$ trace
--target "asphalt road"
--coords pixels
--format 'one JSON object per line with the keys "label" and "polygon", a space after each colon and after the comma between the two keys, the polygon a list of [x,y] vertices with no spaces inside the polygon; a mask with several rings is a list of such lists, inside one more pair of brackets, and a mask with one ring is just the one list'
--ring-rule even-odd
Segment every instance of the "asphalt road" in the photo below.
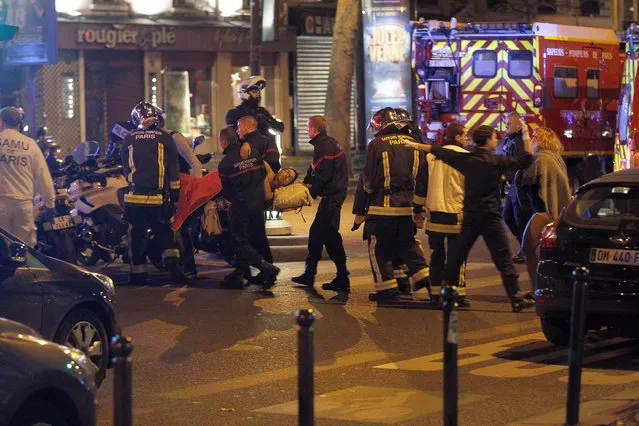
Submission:
{"label": "asphalt road", "polygon": [[[198,256],[202,278],[192,289],[166,285],[165,277],[157,276],[154,285],[143,287],[117,286],[118,315],[124,333],[134,340],[134,423],[138,425],[297,425],[297,329],[293,313],[300,308],[313,308],[317,316],[315,327],[315,408],[317,425],[363,425],[367,424],[442,425],[442,312],[428,307],[426,293],[419,292],[403,307],[378,307],[366,298],[372,287],[369,264],[361,234],[349,232],[352,218],[348,204],[341,219],[352,276],[352,291],[348,298],[335,297],[336,293],[319,290],[311,292],[295,286],[289,279],[303,270],[301,262],[279,264],[283,271],[272,293],[265,294],[254,286],[241,291],[219,289],[219,280],[229,271],[223,261]],[[471,307],[459,312],[459,425],[525,424],[524,420],[564,406],[567,374],[567,350],[553,347],[543,339],[534,311],[512,314],[497,273],[482,242],[476,244],[467,273]],[[590,333],[588,339],[582,394],[584,400],[596,399],[638,387],[639,341]],[[112,373],[98,393],[98,424],[112,424]],[[294,232],[302,232],[311,224],[289,212],[284,216],[293,226]],[[320,263],[318,282],[330,279],[334,270],[328,260]],[[124,278],[124,267],[116,264],[103,270],[118,280]],[[308,222],[314,215],[313,207],[304,213]]]}

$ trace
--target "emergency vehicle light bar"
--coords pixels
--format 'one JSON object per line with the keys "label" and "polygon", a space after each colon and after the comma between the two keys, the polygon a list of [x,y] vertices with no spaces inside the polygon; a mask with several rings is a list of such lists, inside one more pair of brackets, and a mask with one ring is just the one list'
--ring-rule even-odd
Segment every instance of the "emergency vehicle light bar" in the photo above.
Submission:
{"label": "emergency vehicle light bar", "polygon": [[465,23],[458,23],[451,29],[450,23],[442,21],[432,20],[427,21],[421,18],[420,21],[413,22],[414,28],[416,33],[429,33],[432,35],[439,35],[448,32],[454,33],[477,34],[485,33],[496,34],[519,33],[532,33],[532,26],[526,23],[510,22],[487,22]]}

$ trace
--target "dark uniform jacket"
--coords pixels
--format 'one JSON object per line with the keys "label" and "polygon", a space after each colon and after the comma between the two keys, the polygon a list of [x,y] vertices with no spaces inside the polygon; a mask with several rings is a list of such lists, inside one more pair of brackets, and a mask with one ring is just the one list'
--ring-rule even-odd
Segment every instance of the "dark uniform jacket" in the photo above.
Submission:
{"label": "dark uniform jacket", "polygon": [[348,169],[346,157],[338,142],[323,131],[308,142],[314,146],[313,162],[311,165],[303,182],[312,185],[310,189],[311,196],[315,198],[318,196],[324,197],[348,191],[347,190],[348,182]]}
{"label": "dark uniform jacket", "polygon": [[272,170],[276,173],[280,170],[281,166],[280,161],[280,154],[276,144],[273,140],[265,137],[258,131],[255,131],[248,134],[246,134],[244,140],[251,145],[252,150],[256,150],[258,152],[261,159],[269,164]]}
{"label": "dark uniform jacket", "polygon": [[386,217],[408,216],[422,211],[425,200],[428,183],[428,167],[425,154],[421,151],[406,148],[405,142],[417,142],[414,138],[405,133],[405,129],[398,129],[392,125],[377,133],[376,137],[369,143],[363,173],[363,188],[369,195],[368,200],[369,204],[367,213],[369,217],[374,216]]}
{"label": "dark uniform jacket", "polygon": [[470,153],[460,153],[433,144],[431,153],[443,161],[461,172],[465,177],[465,189],[464,212],[477,212],[484,213],[491,212],[500,214],[500,193],[499,186],[502,174],[509,172],[513,172],[526,167],[532,162],[532,155],[524,151],[524,155],[512,156],[503,156],[485,148],[479,148]]}
{"label": "dark uniform jacket", "polygon": [[105,156],[106,163],[119,164],[121,157],[121,149],[124,139],[132,133],[137,127],[129,121],[123,121],[115,124],[113,127],[109,136],[109,140]]}
{"label": "dark uniform jacket", "polygon": [[[503,142],[497,151],[498,154],[504,156],[522,156],[526,154],[525,149],[525,144],[523,138],[523,131],[521,130],[517,132],[508,134]],[[508,192],[514,190],[513,186],[515,178],[516,170],[510,170],[505,175]]]}
{"label": "dark uniform jacket", "polygon": [[274,118],[265,108],[260,106],[254,101],[248,100],[244,100],[241,104],[227,112],[225,119],[227,126],[234,128],[237,132],[237,123],[239,119],[245,116],[252,116],[256,118],[258,122],[258,129],[260,133],[270,139],[274,139],[272,134],[269,133],[269,128],[280,133],[284,131],[285,127],[283,122]]}
{"label": "dark uniform jacket", "polygon": [[218,166],[218,170],[222,185],[224,197],[231,202],[232,215],[235,215],[250,211],[263,211],[265,199],[264,190],[264,179],[266,174],[263,161],[253,152],[248,159],[243,160],[240,155],[241,144],[236,143],[228,146],[223,152],[224,156]]}
{"label": "dark uniform jacket", "polygon": [[124,140],[122,151],[122,162],[125,176],[129,185],[129,190],[124,198],[125,203],[140,205],[160,205],[164,203],[165,195],[169,195],[172,202],[178,202],[180,184],[179,171],[179,157],[174,141],[168,133],[157,129],[135,130]]}

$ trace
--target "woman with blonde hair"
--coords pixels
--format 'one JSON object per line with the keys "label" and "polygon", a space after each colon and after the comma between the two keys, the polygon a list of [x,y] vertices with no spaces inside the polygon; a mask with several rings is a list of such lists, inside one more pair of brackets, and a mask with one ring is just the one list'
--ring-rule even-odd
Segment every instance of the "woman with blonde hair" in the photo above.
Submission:
{"label": "woman with blonde hair", "polygon": [[522,251],[525,257],[533,293],[536,286],[536,272],[538,261],[537,250],[543,227],[556,219],[570,199],[571,194],[566,165],[561,155],[563,151],[563,145],[554,131],[548,128],[538,128],[533,133],[531,142],[533,151],[533,162],[528,168],[520,171],[516,179],[521,179],[520,196],[529,198],[533,214],[526,227],[522,241]]}

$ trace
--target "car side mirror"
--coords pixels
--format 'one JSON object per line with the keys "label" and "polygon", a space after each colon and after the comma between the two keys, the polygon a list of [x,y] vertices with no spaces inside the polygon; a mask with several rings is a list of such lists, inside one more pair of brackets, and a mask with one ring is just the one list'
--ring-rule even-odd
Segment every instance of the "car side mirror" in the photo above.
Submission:
{"label": "car side mirror", "polygon": [[25,265],[26,261],[27,251],[28,251],[26,245],[20,242],[14,242],[16,241],[10,243],[9,250],[9,256],[8,260],[10,266],[15,267],[19,267]]}

